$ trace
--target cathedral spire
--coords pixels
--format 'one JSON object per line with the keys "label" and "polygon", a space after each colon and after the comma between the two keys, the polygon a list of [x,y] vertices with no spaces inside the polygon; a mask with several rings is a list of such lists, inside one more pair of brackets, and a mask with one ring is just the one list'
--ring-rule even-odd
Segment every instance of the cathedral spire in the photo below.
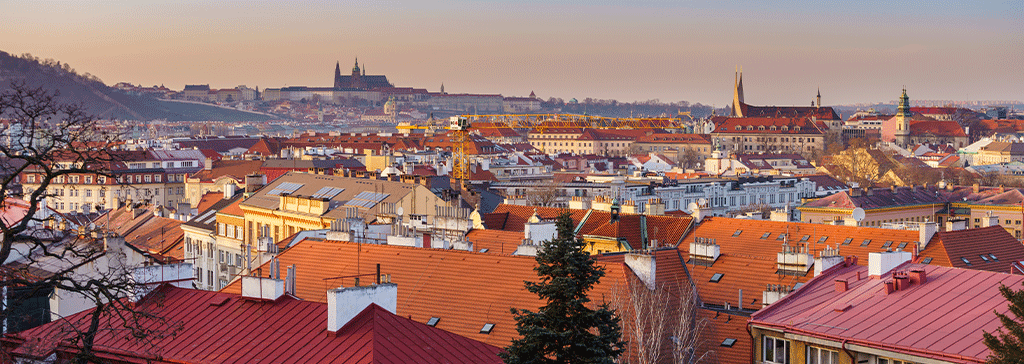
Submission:
{"label": "cathedral spire", "polygon": [[742,67],[738,67],[738,69],[735,77],[734,92],[734,96],[732,108],[732,116],[739,117],[743,117],[743,108],[744,100],[742,78]]}

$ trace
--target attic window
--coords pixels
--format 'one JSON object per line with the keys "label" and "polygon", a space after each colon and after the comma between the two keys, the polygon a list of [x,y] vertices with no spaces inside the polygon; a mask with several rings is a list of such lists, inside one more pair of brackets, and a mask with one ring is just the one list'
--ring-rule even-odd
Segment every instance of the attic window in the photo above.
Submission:
{"label": "attic window", "polygon": [[722,279],[723,275],[722,273],[716,273],[711,277],[710,282],[717,283]]}
{"label": "attic window", "polygon": [[865,239],[860,246],[862,247],[866,247],[870,244],[871,240],[872,239]]}
{"label": "attic window", "polygon": [[906,242],[902,242],[896,247],[899,249],[903,249],[909,244]]}
{"label": "attic window", "polygon": [[828,238],[828,236],[823,236],[819,238],[818,243],[825,243]]}
{"label": "attic window", "polygon": [[800,241],[803,242],[805,242],[809,240],[810,236],[811,235],[804,235],[801,239]]}
{"label": "attic window", "polygon": [[786,234],[782,233],[783,234],[779,234],[776,240],[778,240],[780,241],[785,239],[786,238]]}
{"label": "attic window", "polygon": [[738,125],[734,128],[738,131],[742,130],[742,127]]}
{"label": "attic window", "polygon": [[721,343],[721,346],[726,347],[733,347],[737,340],[736,339],[728,338]]}
{"label": "attic window", "polygon": [[971,265],[970,261],[966,258],[965,257],[961,257],[961,259],[965,264],[970,265]]}
{"label": "attic window", "polygon": [[479,250],[480,253],[485,253],[489,251],[489,249],[488,248],[484,248]]}
{"label": "attic window", "polygon": [[732,236],[733,237],[738,237],[742,232],[741,228],[740,230],[736,230]]}
{"label": "attic window", "polygon": [[986,262],[990,261],[989,260],[989,258],[985,256],[987,255],[982,254],[981,256],[980,254],[981,259]]}
{"label": "attic window", "polygon": [[494,326],[494,324],[490,323],[485,323],[483,327],[481,328],[480,333],[484,334],[488,334],[493,330]]}
{"label": "attic window", "polygon": [[434,327],[436,326],[439,320],[439,318],[437,317],[431,317],[426,324],[429,326]]}
{"label": "attic window", "polygon": [[805,284],[802,282],[798,282],[800,283],[796,283],[793,287],[793,290],[796,290],[803,286]]}
{"label": "attic window", "polygon": [[764,233],[761,237],[761,239],[767,239],[771,234],[771,232],[768,232]]}
{"label": "attic window", "polygon": [[882,246],[882,248],[889,248],[893,243],[893,241],[886,241]]}
{"label": "attic window", "polygon": [[851,238],[846,238],[843,243],[842,245],[850,245],[853,239]]}
{"label": "attic window", "polygon": [[928,257],[921,260],[922,265],[923,264],[929,264],[933,259],[932,257]]}
{"label": "attic window", "polygon": [[988,254],[988,255],[992,260],[997,261],[998,261],[997,257],[992,254]]}

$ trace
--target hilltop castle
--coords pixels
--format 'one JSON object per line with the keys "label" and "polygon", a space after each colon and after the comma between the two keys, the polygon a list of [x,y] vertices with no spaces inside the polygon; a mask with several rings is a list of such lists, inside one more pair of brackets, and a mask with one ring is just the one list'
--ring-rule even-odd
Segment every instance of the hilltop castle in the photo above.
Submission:
{"label": "hilltop castle", "polygon": [[358,58],[356,58],[354,66],[350,75],[341,75],[340,62],[337,63],[334,78],[334,89],[352,89],[365,90],[383,88],[392,88],[393,86],[384,75],[366,75],[365,68],[365,63],[361,69],[358,62]]}

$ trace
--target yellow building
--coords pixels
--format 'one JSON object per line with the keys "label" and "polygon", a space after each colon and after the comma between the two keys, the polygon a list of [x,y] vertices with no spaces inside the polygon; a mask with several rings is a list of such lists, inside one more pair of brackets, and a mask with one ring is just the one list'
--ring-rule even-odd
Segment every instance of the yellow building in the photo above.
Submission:
{"label": "yellow building", "polygon": [[452,207],[456,201],[447,201],[441,195],[446,189],[431,184],[443,181],[417,176],[393,176],[393,180],[384,180],[289,172],[243,201],[239,206],[244,213],[245,233],[244,237],[247,244],[256,245],[261,232],[276,242],[300,231],[331,228],[332,222],[354,217],[367,223],[376,221],[388,223],[398,218],[413,224],[421,223],[427,225],[433,224],[437,206]]}

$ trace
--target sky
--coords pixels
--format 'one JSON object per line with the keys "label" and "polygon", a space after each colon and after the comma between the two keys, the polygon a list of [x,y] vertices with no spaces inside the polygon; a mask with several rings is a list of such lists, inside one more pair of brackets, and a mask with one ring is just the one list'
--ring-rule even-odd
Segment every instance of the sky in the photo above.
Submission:
{"label": "sky", "polygon": [[356,56],[369,74],[385,74],[394,85],[437,91],[443,82],[448,93],[499,93],[506,96],[526,96],[533,90],[539,97],[616,99],[622,101],[697,102],[721,107],[731,103],[735,68],[743,66],[746,102],[755,105],[809,105],[819,88],[825,105],[895,101],[904,86],[913,100],[1024,100],[1024,1],[685,1],[583,1],[561,0],[513,1],[481,0],[435,2],[427,1],[180,1],[0,0],[0,50],[15,54],[27,53],[68,63],[81,73],[89,72],[110,85],[120,82],[182,89],[185,84],[209,84],[214,88],[237,87],[332,86],[335,62],[341,61],[343,73],[349,73]]}

